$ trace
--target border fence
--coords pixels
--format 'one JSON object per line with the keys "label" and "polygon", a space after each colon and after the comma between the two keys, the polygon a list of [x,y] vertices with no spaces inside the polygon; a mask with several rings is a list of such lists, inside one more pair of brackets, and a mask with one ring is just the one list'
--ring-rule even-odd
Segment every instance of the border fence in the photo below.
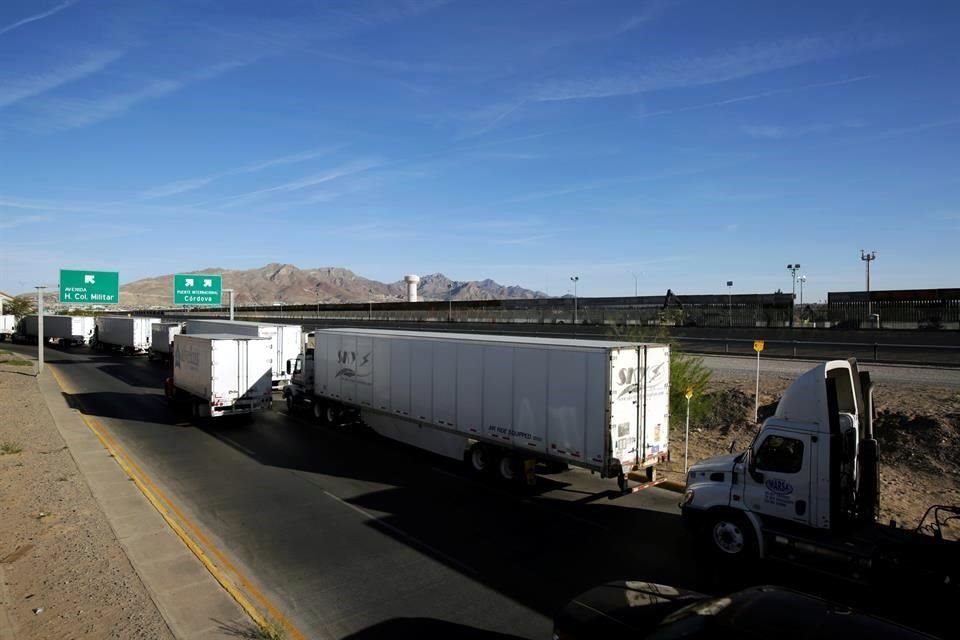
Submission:
{"label": "border fence", "polygon": [[960,329],[960,288],[945,289],[926,289],[842,292],[828,292],[828,315],[832,323],[839,328],[868,328],[871,314],[879,314],[879,327],[892,329]]}

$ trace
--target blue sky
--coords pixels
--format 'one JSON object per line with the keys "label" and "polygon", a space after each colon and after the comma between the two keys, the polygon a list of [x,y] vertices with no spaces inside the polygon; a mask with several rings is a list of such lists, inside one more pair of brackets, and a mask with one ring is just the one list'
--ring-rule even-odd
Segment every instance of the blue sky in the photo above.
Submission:
{"label": "blue sky", "polygon": [[789,261],[802,263],[809,300],[864,286],[860,248],[875,250],[874,289],[958,286],[960,225],[960,40],[960,4],[953,2],[780,2],[363,0],[347,2],[4,0],[0,13],[0,289],[13,292],[56,282],[59,267],[119,269],[122,280],[206,267],[245,268],[285,261],[302,267],[341,266],[382,281],[439,271],[458,279],[486,278],[563,295],[578,274],[580,295],[631,295],[637,277],[641,293],[721,291],[729,279],[740,292],[790,290]]}

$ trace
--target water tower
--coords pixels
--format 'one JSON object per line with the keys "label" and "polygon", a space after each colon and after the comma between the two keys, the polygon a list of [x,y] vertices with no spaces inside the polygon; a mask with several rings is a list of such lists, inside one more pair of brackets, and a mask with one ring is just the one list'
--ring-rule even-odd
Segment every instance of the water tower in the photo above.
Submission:
{"label": "water tower", "polygon": [[420,280],[419,276],[413,274],[404,276],[404,280],[407,286],[407,302],[418,302],[418,284]]}

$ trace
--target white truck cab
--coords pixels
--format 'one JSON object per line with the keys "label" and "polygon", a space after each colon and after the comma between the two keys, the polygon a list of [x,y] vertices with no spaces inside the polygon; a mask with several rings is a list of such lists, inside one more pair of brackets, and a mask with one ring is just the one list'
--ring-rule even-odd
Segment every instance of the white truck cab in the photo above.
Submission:
{"label": "white truck cab", "polygon": [[801,375],[785,392],[773,416],[765,420],[749,449],[743,452],[704,460],[689,468],[685,493],[681,504],[685,521],[693,525],[716,554],[729,556],[766,555],[777,535],[818,530],[832,531],[850,522],[873,522],[878,510],[876,442],[873,438],[869,376],[859,372],[855,360],[828,361]]}

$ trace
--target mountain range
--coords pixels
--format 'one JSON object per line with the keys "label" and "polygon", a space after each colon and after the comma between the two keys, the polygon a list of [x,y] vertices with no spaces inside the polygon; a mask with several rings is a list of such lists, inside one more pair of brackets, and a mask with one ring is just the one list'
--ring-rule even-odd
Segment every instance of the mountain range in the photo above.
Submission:
{"label": "mountain range", "polygon": [[[197,274],[223,274],[223,288],[234,288],[237,306],[287,304],[404,301],[406,293],[406,285],[402,280],[386,283],[364,278],[345,268],[333,267],[302,269],[290,264],[271,263],[262,267],[248,270],[231,270],[213,267],[190,272]],[[475,300],[547,297],[544,293],[517,286],[504,286],[490,279],[478,281],[456,281],[438,273],[421,277],[418,289],[420,300]],[[122,285],[120,298],[121,306],[131,308],[172,307],[172,274],[138,280]]]}

